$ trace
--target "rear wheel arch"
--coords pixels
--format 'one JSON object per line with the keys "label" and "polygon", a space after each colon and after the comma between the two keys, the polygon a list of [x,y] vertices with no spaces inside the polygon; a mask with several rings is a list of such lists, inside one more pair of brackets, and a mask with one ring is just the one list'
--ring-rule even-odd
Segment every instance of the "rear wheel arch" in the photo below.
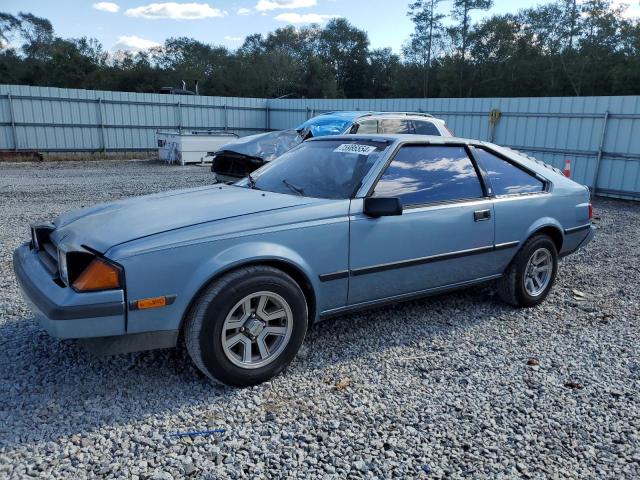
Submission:
{"label": "rear wheel arch", "polygon": [[505,269],[505,272],[511,264],[522,250],[525,244],[532,238],[538,235],[545,235],[552,240],[559,255],[564,241],[564,237],[562,231],[556,226],[550,224],[546,224],[531,230],[525,239],[519,244],[517,249],[509,263]]}
{"label": "rear wheel arch", "polygon": [[551,238],[555,245],[558,253],[561,251],[564,240],[563,232],[557,227],[552,225],[546,225],[537,229],[531,233],[527,239],[531,238],[537,235],[544,234]]}
{"label": "rear wheel arch", "polygon": [[191,298],[187,307],[184,311],[181,319],[179,329],[182,334],[186,320],[202,292],[206,290],[208,286],[225,276],[233,272],[243,268],[255,266],[267,266],[278,269],[291,277],[301,289],[305,297],[307,305],[309,322],[312,324],[315,318],[317,305],[315,291],[314,287],[306,274],[299,267],[288,261],[274,258],[275,259],[260,259],[248,261],[240,264],[235,264],[227,268],[217,272],[206,280],[194,294]]}
{"label": "rear wheel arch", "polygon": [[[533,233],[523,244],[507,267],[502,276],[497,281],[497,293],[504,302],[517,307],[531,307],[539,304],[545,299],[554,284],[558,267],[558,253],[555,242],[552,237],[540,229]],[[540,292],[527,292],[527,278],[539,277],[545,274],[549,279],[538,280],[540,287],[545,289]],[[549,261],[547,266],[541,265],[542,268],[537,268],[536,262],[531,266],[532,259],[536,258],[539,252],[546,251]],[[545,271],[549,273],[539,273]]]}

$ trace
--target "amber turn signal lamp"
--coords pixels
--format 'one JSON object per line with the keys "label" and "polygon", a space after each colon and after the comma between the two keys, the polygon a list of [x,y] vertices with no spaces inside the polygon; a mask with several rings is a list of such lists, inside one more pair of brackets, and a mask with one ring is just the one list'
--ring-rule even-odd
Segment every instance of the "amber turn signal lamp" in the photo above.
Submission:
{"label": "amber turn signal lamp", "polygon": [[121,287],[120,282],[120,268],[96,257],[83,272],[78,277],[73,283],[73,288],[78,291],[84,292],[89,291],[116,289]]}
{"label": "amber turn signal lamp", "polygon": [[166,301],[166,297],[162,296],[160,297],[156,297],[139,300],[136,303],[137,308],[141,310],[143,309],[158,308],[166,306],[167,302]]}

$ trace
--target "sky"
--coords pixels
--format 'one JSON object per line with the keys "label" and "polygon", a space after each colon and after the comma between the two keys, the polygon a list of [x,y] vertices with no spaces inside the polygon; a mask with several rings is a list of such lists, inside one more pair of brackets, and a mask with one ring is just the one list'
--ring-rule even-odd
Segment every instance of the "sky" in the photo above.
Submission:
{"label": "sky", "polygon": [[[311,23],[323,24],[331,18],[344,17],[352,24],[367,32],[373,48],[391,47],[398,54],[412,30],[412,25],[406,14],[409,0],[214,0],[207,2],[199,0],[164,2],[160,0],[124,0],[102,1],[80,0],[2,0],[0,11],[15,14],[22,10],[51,20],[58,37],[73,38],[85,36],[98,38],[107,50],[135,50],[156,46],[169,37],[185,36],[194,38],[205,43],[224,45],[232,49],[240,46],[245,36],[255,33],[267,33],[288,24],[302,26]],[[474,21],[491,14],[512,12],[544,3],[550,0],[494,0],[494,7],[488,12],[474,12]],[[447,15],[450,11],[452,0],[440,2],[440,10]],[[636,0],[632,9],[640,11]]]}

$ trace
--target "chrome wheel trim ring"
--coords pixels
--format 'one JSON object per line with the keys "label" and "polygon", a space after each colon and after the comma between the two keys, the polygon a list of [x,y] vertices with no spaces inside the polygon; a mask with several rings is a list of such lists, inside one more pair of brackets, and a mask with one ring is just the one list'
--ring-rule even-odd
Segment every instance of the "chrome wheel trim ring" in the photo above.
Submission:
{"label": "chrome wheel trim ring", "polygon": [[288,344],[293,330],[293,316],[291,308],[285,299],[276,293],[268,291],[260,291],[248,295],[241,299],[226,315],[221,334],[221,342],[224,354],[230,362],[243,369],[255,369],[263,367],[271,363],[280,356]]}
{"label": "chrome wheel trim ring", "polygon": [[523,283],[524,288],[528,295],[532,297],[538,297],[546,290],[551,280],[553,268],[553,258],[551,253],[546,247],[541,247],[534,251],[530,257],[524,270]]}

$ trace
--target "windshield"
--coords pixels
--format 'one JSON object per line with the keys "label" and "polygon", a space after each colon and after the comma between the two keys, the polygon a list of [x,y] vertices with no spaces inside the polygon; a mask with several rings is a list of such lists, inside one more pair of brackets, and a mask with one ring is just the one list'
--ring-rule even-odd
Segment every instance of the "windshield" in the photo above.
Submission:
{"label": "windshield", "polygon": [[344,199],[352,197],[364,177],[387,148],[390,142],[355,139],[353,140],[326,140],[305,142],[252,174],[252,180],[246,183],[247,186],[267,191],[318,198],[333,199]]}

